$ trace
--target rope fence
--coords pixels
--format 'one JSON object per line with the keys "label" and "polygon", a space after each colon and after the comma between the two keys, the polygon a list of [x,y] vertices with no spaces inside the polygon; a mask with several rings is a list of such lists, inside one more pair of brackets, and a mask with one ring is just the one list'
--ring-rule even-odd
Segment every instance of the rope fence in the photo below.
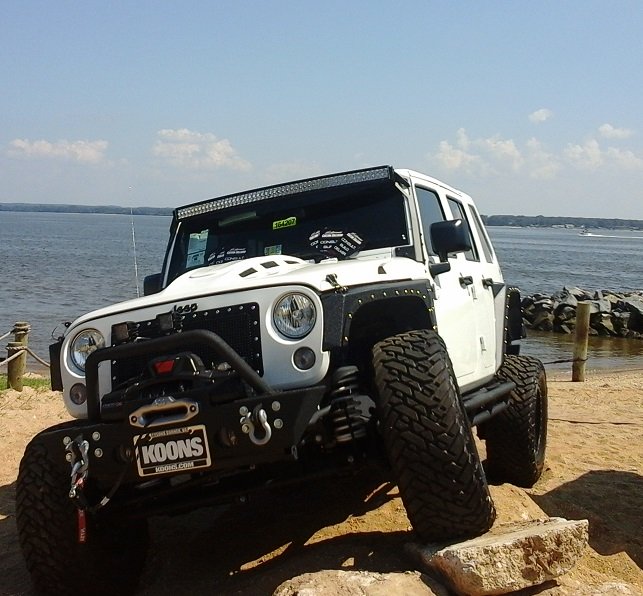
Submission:
{"label": "rope fence", "polygon": [[50,369],[50,363],[46,361],[40,357],[34,352],[29,348],[24,348],[14,353],[12,356],[0,361],[0,367],[11,362],[16,359],[24,353],[28,354],[35,360]]}
{"label": "rope fence", "polygon": [[15,341],[9,341],[6,346],[7,352],[7,356],[4,360],[0,361],[0,367],[7,365],[7,383],[8,387],[19,391],[23,390],[23,377],[26,371],[27,356],[29,356],[45,367],[50,368],[50,363],[43,359],[28,347],[28,337],[31,327],[29,323],[25,322],[16,322],[10,331],[0,336],[0,342],[13,334]]}

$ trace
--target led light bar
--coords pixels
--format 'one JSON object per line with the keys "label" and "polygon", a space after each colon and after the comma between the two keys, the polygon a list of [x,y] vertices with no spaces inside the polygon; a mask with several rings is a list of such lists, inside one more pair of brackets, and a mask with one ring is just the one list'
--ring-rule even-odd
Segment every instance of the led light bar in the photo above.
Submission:
{"label": "led light bar", "polygon": [[350,184],[380,180],[393,179],[393,170],[389,165],[373,168],[359,170],[303,180],[264,188],[252,191],[236,194],[195,204],[177,209],[175,213],[176,218],[180,220],[207,213],[222,210],[227,208],[289,195],[341,186]]}

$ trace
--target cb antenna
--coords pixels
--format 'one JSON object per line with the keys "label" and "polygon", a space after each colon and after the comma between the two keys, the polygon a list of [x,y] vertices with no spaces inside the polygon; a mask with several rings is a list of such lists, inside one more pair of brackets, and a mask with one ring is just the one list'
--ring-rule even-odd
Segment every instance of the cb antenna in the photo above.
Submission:
{"label": "cb antenna", "polygon": [[[135,229],[133,215],[133,209],[131,205],[131,196],[130,199],[130,214],[131,222],[132,240],[133,248],[134,270],[135,275],[136,291],[137,297],[140,297],[139,278],[138,272],[137,255],[135,233]],[[132,188],[130,185],[129,190],[131,194]]]}

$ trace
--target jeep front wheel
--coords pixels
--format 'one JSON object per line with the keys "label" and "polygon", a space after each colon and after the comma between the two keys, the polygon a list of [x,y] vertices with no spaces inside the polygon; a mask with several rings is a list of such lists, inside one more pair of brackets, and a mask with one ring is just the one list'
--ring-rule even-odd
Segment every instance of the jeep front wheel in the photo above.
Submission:
{"label": "jeep front wheel", "polygon": [[480,535],[490,528],[495,518],[495,512],[469,423],[463,408],[452,367],[444,342],[436,332],[419,330],[390,337],[376,344],[373,350],[373,362],[379,414],[386,451],[410,521],[421,540],[434,541]]}
{"label": "jeep front wheel", "polygon": [[129,594],[134,592],[145,561],[149,539],[146,520],[99,520],[87,513],[87,542],[78,542],[78,511],[68,495],[70,488],[70,475],[53,461],[42,441],[37,436],[28,444],[21,462],[16,487],[16,513],[19,541],[36,590],[43,594]]}

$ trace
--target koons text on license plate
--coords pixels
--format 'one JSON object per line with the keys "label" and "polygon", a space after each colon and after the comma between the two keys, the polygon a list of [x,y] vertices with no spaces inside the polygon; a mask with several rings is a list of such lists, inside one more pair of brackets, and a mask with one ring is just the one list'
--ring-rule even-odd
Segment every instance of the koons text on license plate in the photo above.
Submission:
{"label": "koons text on license plate", "polygon": [[134,436],[133,441],[139,477],[147,477],[155,475],[182,472],[188,472],[204,468],[210,467],[211,461],[208,445],[206,430],[204,424],[186,427],[154,431]]}

